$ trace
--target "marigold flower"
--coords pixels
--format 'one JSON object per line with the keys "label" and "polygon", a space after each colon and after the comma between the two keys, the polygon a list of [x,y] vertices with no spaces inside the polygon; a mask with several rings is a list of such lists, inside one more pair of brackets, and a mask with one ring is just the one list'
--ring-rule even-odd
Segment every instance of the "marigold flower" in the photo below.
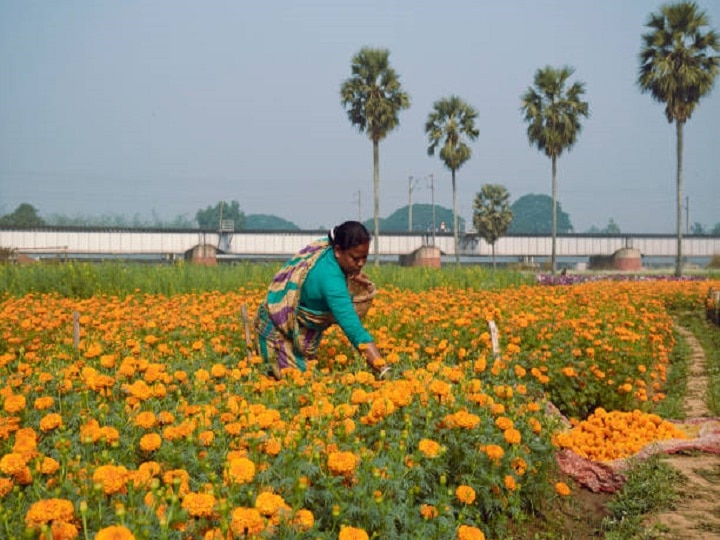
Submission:
{"label": "marigold flower", "polygon": [[0,478],[0,498],[2,498],[12,491],[14,484],[12,480],[7,478]]}
{"label": "marigold flower", "polygon": [[99,484],[102,488],[103,493],[110,495],[116,493],[125,492],[126,488],[126,483],[129,478],[127,469],[123,466],[108,465],[104,465],[98,467],[93,474],[93,484]]}
{"label": "marigold flower", "polygon": [[60,466],[59,462],[53,458],[46,456],[38,466],[38,470],[43,474],[49,475],[53,474],[59,470]]}
{"label": "marigold flower", "polygon": [[457,532],[457,540],[485,540],[485,536],[481,529],[472,526],[464,525],[460,525]]}
{"label": "marigold flower", "polygon": [[476,495],[475,491],[472,487],[465,485],[461,485],[457,487],[455,492],[456,496],[461,503],[468,505],[472,504],[476,500]]}
{"label": "marigold flower", "polygon": [[156,415],[151,411],[145,411],[138,413],[134,420],[135,425],[144,429],[150,429],[156,425],[157,419]]}
{"label": "marigold flower", "polygon": [[72,522],[74,519],[74,507],[72,502],[65,499],[52,498],[38,501],[32,504],[25,516],[25,523],[30,528],[37,528],[44,524],[54,521]]}
{"label": "marigold flower", "polygon": [[363,529],[342,525],[339,533],[338,540],[369,540],[369,537],[366,531]]}
{"label": "marigold flower", "polygon": [[139,442],[140,449],[144,452],[151,452],[155,451],[160,448],[162,443],[162,439],[159,434],[155,433],[151,433],[142,436]]}
{"label": "marigold flower", "polygon": [[438,511],[436,507],[432,505],[425,504],[421,504],[420,509],[420,513],[423,518],[427,520],[433,519],[438,516]]}
{"label": "marigold flower", "polygon": [[11,476],[21,472],[28,462],[23,455],[13,451],[12,453],[6,454],[0,459],[0,471],[7,475]]}
{"label": "marigold flower", "polygon": [[295,514],[293,520],[293,524],[297,526],[301,531],[307,531],[313,527],[315,522],[313,513],[309,510],[305,509],[299,509]]}
{"label": "marigold flower", "polygon": [[79,532],[77,528],[74,524],[62,521],[53,521],[51,527],[51,536],[52,540],[73,540],[79,536]]}
{"label": "marigold flower", "polygon": [[50,396],[43,396],[35,399],[33,407],[37,410],[45,410],[51,408],[54,404],[54,398]]}
{"label": "marigold flower", "polygon": [[556,492],[557,493],[562,496],[566,496],[570,495],[571,491],[568,485],[564,482],[559,482],[555,483],[554,488]]}
{"label": "marigold flower", "polygon": [[189,492],[183,498],[181,506],[187,511],[191,517],[208,518],[212,516],[214,507],[216,502],[215,496],[211,494]]}
{"label": "marigold flower", "polygon": [[5,400],[3,407],[5,411],[10,414],[14,414],[23,411],[26,407],[26,398],[22,395],[16,394],[8,396]]}
{"label": "marigold flower", "polygon": [[353,474],[358,461],[357,456],[351,452],[333,452],[329,454],[327,463],[330,471],[335,475],[340,475],[347,476]]}
{"label": "marigold flower", "polygon": [[506,488],[511,491],[514,491],[517,487],[516,481],[512,475],[506,475],[504,478],[503,482]]}
{"label": "marigold flower", "polygon": [[254,508],[238,507],[233,510],[231,521],[231,529],[237,536],[242,537],[257,535],[265,530],[265,521],[258,510]]}
{"label": "marigold flower", "polygon": [[509,444],[518,444],[521,442],[522,438],[520,431],[514,428],[509,428],[504,431],[504,437],[505,441]]}
{"label": "marigold flower", "polygon": [[98,531],[94,540],[135,540],[135,536],[130,529],[121,525],[115,525],[106,527]]}
{"label": "marigold flower", "polygon": [[484,449],[485,452],[490,459],[497,462],[503,457],[504,453],[503,448],[498,445],[491,444],[485,446]]}
{"label": "marigold flower", "polygon": [[254,478],[256,470],[255,464],[247,458],[242,457],[240,458],[232,459],[229,464],[227,472],[227,476],[230,482],[240,484],[249,483]]}
{"label": "marigold flower", "polygon": [[255,503],[255,507],[260,513],[262,515],[266,517],[272,517],[278,515],[281,511],[290,513],[291,509],[281,496],[268,491],[263,491],[257,497]]}
{"label": "marigold flower", "polygon": [[47,432],[52,430],[63,426],[63,419],[61,415],[56,413],[51,413],[44,416],[40,421],[39,427],[42,432]]}
{"label": "marigold flower", "polygon": [[441,445],[435,441],[428,439],[422,439],[418,444],[418,450],[426,457],[430,458],[434,458],[438,456],[441,449]]}

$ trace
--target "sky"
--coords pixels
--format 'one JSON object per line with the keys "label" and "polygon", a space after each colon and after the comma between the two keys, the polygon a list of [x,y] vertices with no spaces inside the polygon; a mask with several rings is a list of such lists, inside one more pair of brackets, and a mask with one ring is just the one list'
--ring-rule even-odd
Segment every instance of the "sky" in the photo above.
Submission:
{"label": "sky", "polygon": [[[664,116],[664,106],[640,91],[636,83],[645,23],[664,2],[649,0],[445,0],[270,0],[262,2],[235,0],[0,0],[0,215],[14,211],[22,203],[31,203],[42,216],[154,215],[169,220],[180,215],[193,219],[197,210],[235,199],[246,214],[274,214],[307,229],[332,226],[348,219],[373,217],[372,144],[349,121],[338,91],[350,74],[351,58],[363,47],[386,48],[412,105],[399,114],[400,125],[380,143],[380,217],[409,204],[438,204],[452,209],[451,175],[437,155],[428,157],[424,124],[436,101],[456,94],[476,109],[479,137],[471,143],[472,157],[457,172],[458,215],[471,223],[473,198],[485,183],[505,185],[513,202],[527,194],[551,195],[551,161],[529,143],[521,111],[521,95],[532,85],[535,71],[546,66],[574,68],[570,82],[584,82],[590,111],[575,145],[558,160],[558,200],[577,232],[606,227],[611,218],[626,233],[674,233],[676,229],[676,131]],[[720,221],[720,79],[685,126],[683,200],[690,222],[711,228]],[[720,0],[698,0],[714,28],[720,32]]]}

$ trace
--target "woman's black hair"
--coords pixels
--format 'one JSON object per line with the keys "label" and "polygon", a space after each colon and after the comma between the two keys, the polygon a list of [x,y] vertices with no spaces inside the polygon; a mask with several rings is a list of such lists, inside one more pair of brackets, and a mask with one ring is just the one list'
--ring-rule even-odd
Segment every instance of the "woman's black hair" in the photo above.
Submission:
{"label": "woman's black hair", "polygon": [[333,247],[337,247],[344,251],[369,242],[371,237],[369,232],[363,224],[357,221],[346,221],[340,225],[333,227],[329,232],[328,236],[330,243]]}

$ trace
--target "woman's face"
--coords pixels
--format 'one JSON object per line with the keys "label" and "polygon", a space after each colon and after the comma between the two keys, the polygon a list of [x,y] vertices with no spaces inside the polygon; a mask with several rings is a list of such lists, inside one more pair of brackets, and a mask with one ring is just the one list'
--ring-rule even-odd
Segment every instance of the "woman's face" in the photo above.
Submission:
{"label": "woman's face", "polygon": [[369,242],[344,250],[337,247],[334,248],[334,253],[339,264],[344,273],[348,276],[353,276],[359,273],[367,261],[369,250]]}

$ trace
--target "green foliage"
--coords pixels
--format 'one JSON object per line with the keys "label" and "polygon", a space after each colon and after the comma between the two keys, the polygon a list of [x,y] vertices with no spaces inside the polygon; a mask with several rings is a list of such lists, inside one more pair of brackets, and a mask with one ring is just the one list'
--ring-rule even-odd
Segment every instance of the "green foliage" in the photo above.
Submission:
{"label": "green foliage", "polygon": [[[380,218],[380,232],[407,232],[409,220],[409,208],[407,205],[396,210],[386,218]],[[432,205],[428,204],[412,204],[412,211],[413,231],[418,231],[425,232],[432,231],[433,218]],[[441,224],[451,224],[453,221],[453,215],[451,210],[435,204],[435,227],[437,232],[441,231]],[[460,230],[464,230],[465,224],[464,219],[460,218],[458,220]],[[368,220],[363,223],[370,230],[372,230],[372,220]],[[452,226],[446,225],[445,230],[450,231]]]}
{"label": "green foliage", "polygon": [[245,228],[245,215],[242,211],[238,202],[233,200],[230,204],[224,201],[220,201],[213,207],[209,206],[203,210],[198,210],[196,214],[196,219],[200,228],[205,229],[215,230],[219,228],[222,222],[229,221],[233,222],[235,230],[240,230]]}
{"label": "green foliage", "polygon": [[[508,229],[510,234],[552,234],[552,197],[539,194],[528,194],[522,196],[509,207],[513,213],[513,219]],[[573,228],[568,214],[561,209],[561,203],[557,202],[557,232],[561,234],[573,232]]]}
{"label": "green foliage", "polygon": [[34,227],[43,226],[47,223],[39,216],[36,208],[30,204],[26,203],[23,203],[18,206],[14,212],[0,217],[0,226],[23,227]]}
{"label": "green foliage", "polygon": [[260,214],[251,214],[246,216],[245,225],[244,230],[282,230],[286,231],[291,230],[301,230],[298,226],[291,222],[274,215]]}
{"label": "green foliage", "polygon": [[497,240],[506,233],[513,218],[513,214],[508,203],[510,195],[506,188],[501,185],[486,184],[481,187],[481,192],[477,193],[473,202],[474,213],[473,222],[478,234],[488,243],[493,246],[493,265],[495,252],[494,245]]}

